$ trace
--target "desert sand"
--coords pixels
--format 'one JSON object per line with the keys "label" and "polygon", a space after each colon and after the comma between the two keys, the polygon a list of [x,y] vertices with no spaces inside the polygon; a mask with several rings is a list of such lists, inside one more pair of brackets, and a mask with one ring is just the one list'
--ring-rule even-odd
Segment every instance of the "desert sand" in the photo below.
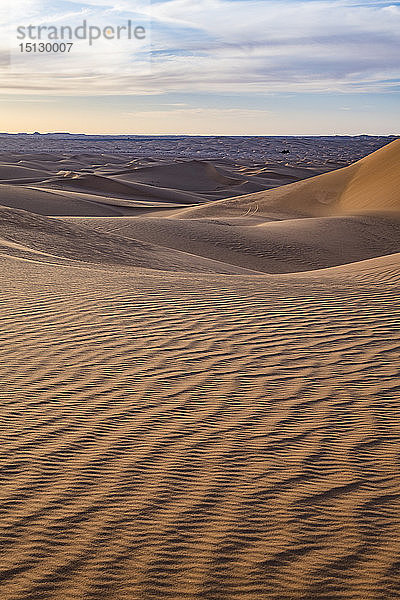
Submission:
{"label": "desert sand", "polygon": [[0,307],[1,453],[0,462],[1,600],[233,600],[390,600],[400,597],[400,440],[399,313],[400,251],[400,139],[357,161],[340,167],[340,152],[329,165],[292,163],[254,164],[225,159],[127,157],[119,154],[5,150],[0,165]]}

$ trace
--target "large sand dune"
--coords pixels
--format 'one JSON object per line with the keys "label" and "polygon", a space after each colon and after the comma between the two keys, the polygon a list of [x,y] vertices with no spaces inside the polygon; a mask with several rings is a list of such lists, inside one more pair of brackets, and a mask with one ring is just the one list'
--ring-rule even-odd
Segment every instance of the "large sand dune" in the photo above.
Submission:
{"label": "large sand dune", "polygon": [[248,211],[266,214],[273,212],[311,216],[318,216],[344,214],[400,212],[400,140],[396,140],[374,153],[347,167],[309,179],[268,191],[249,195],[245,197],[225,200],[197,209],[189,209],[181,216],[188,218],[204,216],[222,216],[235,213],[244,214]]}
{"label": "large sand dune", "polygon": [[[204,186],[190,180],[193,164],[140,160],[137,165],[111,156],[24,156],[24,163],[47,165],[41,184],[0,183],[0,379],[1,383],[0,462],[1,600],[393,600],[399,597],[400,487],[399,451],[400,437],[399,319],[400,247],[398,203],[399,146],[397,142],[344,171],[340,170],[269,192],[251,195],[182,210],[183,203],[176,197],[173,210],[161,211],[158,200],[138,208],[139,201],[105,185],[142,186],[204,196]],[[332,193],[328,214],[319,200],[329,188]],[[215,174],[213,169],[196,164],[200,178]],[[61,175],[63,160],[75,174]],[[235,176],[254,167],[227,169]]]}
{"label": "large sand dune", "polygon": [[[250,218],[238,220],[234,218],[184,220],[177,218],[154,217],[126,218],[91,218],[77,219],[82,224],[103,232],[114,232],[125,237],[158,243],[171,248],[226,262],[230,264],[268,273],[282,273],[316,269],[358,261],[400,251],[400,218],[357,216],[329,217],[261,221]],[[76,219],[67,219],[67,222],[76,222]]]}

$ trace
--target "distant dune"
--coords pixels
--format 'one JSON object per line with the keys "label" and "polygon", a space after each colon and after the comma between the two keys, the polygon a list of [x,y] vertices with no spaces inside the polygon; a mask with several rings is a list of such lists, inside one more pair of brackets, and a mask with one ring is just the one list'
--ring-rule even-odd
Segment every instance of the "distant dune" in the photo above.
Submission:
{"label": "distant dune", "polygon": [[51,216],[105,216],[134,214],[143,207],[156,209],[177,208],[259,190],[313,174],[313,170],[282,168],[278,176],[264,168],[255,171],[243,169],[242,165],[218,165],[205,161],[157,161],[150,159],[139,161],[125,160],[118,156],[82,154],[69,156],[35,155],[29,154],[20,156],[9,154],[0,161],[0,204]]}

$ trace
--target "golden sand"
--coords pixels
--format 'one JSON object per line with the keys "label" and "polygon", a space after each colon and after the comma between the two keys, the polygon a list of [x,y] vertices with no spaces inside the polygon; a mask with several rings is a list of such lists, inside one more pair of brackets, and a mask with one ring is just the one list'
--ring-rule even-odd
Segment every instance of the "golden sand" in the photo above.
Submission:
{"label": "golden sand", "polygon": [[[397,214],[336,215],[278,220],[277,214],[251,214],[244,196],[242,213],[206,216],[170,214],[164,216],[56,218],[10,208],[0,209],[0,372],[2,409],[0,426],[1,600],[232,600],[392,600],[400,595],[400,438],[399,317],[400,245]],[[355,203],[354,179],[336,201],[338,207]],[[400,206],[395,173],[389,208]]]}

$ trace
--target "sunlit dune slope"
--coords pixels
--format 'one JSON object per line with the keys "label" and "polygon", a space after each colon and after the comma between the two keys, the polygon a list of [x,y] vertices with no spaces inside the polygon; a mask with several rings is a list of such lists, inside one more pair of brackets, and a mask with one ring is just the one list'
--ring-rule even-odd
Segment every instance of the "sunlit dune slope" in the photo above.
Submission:
{"label": "sunlit dune slope", "polygon": [[222,216],[235,213],[239,214],[252,213],[265,214],[278,213],[284,215],[324,216],[350,214],[400,212],[400,140],[396,140],[377,151],[348,167],[274,189],[220,201],[200,207],[186,209],[179,213],[180,218],[196,218],[206,216]]}

